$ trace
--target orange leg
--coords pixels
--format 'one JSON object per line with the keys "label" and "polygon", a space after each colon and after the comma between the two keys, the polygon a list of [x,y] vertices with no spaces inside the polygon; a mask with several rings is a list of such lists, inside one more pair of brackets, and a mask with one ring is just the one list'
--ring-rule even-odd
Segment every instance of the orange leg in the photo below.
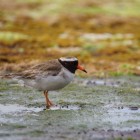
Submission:
{"label": "orange leg", "polygon": [[53,104],[49,99],[48,96],[48,91],[44,91],[44,95],[46,100],[46,107],[49,108],[54,105]]}

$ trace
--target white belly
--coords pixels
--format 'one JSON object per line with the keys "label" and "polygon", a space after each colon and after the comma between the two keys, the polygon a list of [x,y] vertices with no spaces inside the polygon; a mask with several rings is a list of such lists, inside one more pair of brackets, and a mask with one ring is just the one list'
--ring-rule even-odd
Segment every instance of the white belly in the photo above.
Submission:
{"label": "white belly", "polygon": [[31,87],[36,88],[36,89],[45,91],[45,90],[49,91],[61,89],[62,88],[69,84],[73,79],[74,78],[74,74],[73,74],[67,70],[66,69],[62,69],[64,70],[57,76],[53,76],[41,77],[36,78],[38,79],[27,81],[28,80],[24,80],[24,84]]}

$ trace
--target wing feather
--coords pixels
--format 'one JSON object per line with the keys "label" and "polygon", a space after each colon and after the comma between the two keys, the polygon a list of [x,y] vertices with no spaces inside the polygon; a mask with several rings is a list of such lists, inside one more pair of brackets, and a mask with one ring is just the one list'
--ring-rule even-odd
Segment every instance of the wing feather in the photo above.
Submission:
{"label": "wing feather", "polygon": [[41,77],[45,77],[49,75],[54,76],[55,76],[61,71],[62,67],[62,66],[59,62],[58,60],[49,60],[49,61],[42,63],[39,64],[32,67],[27,70],[26,70],[23,72],[17,75],[20,77],[26,79],[35,79],[35,78],[40,76]]}

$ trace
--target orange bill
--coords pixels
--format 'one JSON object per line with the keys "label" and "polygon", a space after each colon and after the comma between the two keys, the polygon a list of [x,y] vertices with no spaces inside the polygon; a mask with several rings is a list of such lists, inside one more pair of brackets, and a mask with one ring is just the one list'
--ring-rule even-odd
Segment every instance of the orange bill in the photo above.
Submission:
{"label": "orange bill", "polygon": [[77,68],[78,69],[83,71],[83,72],[87,73],[87,72],[82,66],[78,65]]}

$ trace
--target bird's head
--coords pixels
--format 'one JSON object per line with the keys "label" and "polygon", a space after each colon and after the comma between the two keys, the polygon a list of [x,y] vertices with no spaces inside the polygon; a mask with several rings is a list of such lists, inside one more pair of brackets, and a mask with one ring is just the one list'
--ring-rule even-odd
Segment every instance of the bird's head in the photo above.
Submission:
{"label": "bird's head", "polygon": [[87,73],[87,72],[83,67],[79,65],[78,60],[77,58],[73,57],[62,57],[57,60],[64,66],[64,67],[70,71],[70,72],[75,73],[76,70],[78,69],[82,70],[82,71]]}

